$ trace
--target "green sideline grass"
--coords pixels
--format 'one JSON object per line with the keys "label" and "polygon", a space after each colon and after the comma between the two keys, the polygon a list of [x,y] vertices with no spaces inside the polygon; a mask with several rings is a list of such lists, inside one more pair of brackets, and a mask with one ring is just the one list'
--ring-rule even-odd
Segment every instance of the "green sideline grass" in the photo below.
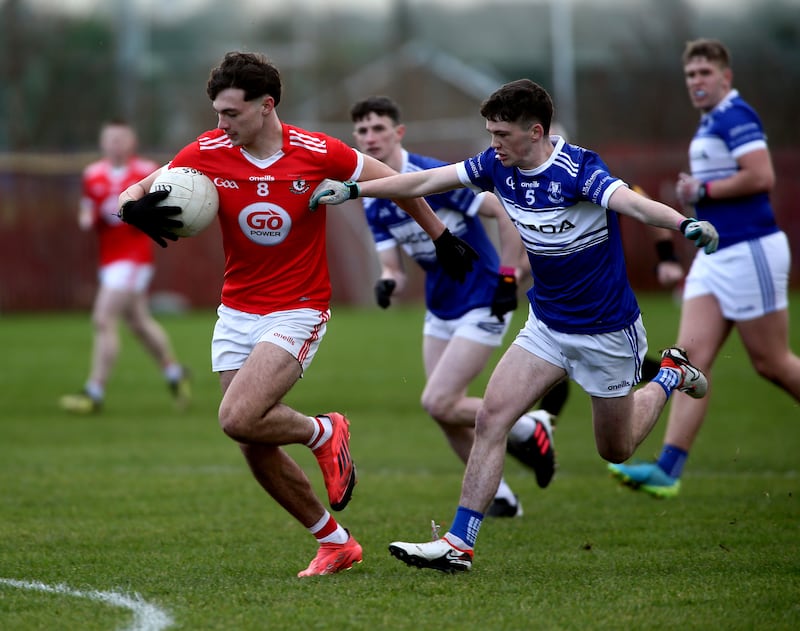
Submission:
{"label": "green sideline grass", "polygon": [[[162,318],[184,360],[193,368],[196,399],[188,413],[174,413],[168,394],[150,360],[127,334],[103,413],[89,418],[65,416],[56,407],[57,396],[80,388],[88,365],[89,315],[4,315],[0,321],[2,388],[0,416],[0,578],[134,595],[167,611],[179,630],[333,629],[484,630],[549,629],[800,629],[800,479],[800,408],[783,392],[754,376],[737,339],[730,340],[718,362],[712,409],[687,466],[682,493],[675,501],[656,501],[615,485],[593,445],[588,397],[575,386],[556,430],[559,470],[550,488],[539,490],[531,474],[510,460],[505,474],[526,508],[523,519],[485,521],[472,572],[453,576],[408,568],[389,556],[386,545],[395,539],[427,540],[432,518],[447,527],[456,505],[463,468],[421,409],[420,308],[396,306],[388,310],[335,308],[326,338],[311,370],[290,395],[290,404],[308,413],[342,410],[352,418],[352,450],[361,477],[352,502],[340,518],[364,546],[365,563],[342,575],[302,580],[295,578],[316,552],[313,539],[259,490],[234,445],[217,428],[219,387],[207,360],[214,310]],[[90,631],[131,628],[131,613],[95,600],[0,586],[0,628],[18,631],[53,629]],[[645,295],[640,298],[653,350],[673,342],[679,310],[667,297]],[[325,492],[315,463],[305,447],[289,446],[323,497]],[[644,459],[658,453],[664,418],[637,454]],[[793,295],[793,348],[800,351],[800,296]],[[508,341],[525,314],[520,307]],[[479,396],[488,373],[474,389]]]}

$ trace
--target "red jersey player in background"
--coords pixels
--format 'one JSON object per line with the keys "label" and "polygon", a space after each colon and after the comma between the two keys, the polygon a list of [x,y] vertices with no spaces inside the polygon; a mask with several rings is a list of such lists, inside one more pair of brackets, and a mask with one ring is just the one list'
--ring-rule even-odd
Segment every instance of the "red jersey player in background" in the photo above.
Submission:
{"label": "red jersey player in background", "polygon": [[[349,503],[356,481],[356,469],[349,448],[349,419],[337,412],[309,416],[287,406],[283,399],[309,366],[327,329],[331,292],[326,251],[326,208],[309,210],[310,193],[326,178],[365,180],[395,173],[390,167],[347,146],[338,139],[283,123],[276,112],[282,90],[279,70],[262,55],[232,52],[211,73],[206,89],[217,117],[217,128],[207,132],[181,150],[168,165],[197,168],[215,182],[219,195],[219,219],[225,256],[224,284],[212,344],[212,369],[219,374],[223,393],[218,419],[224,432],[237,442],[257,481],[281,506],[314,535],[320,544],[316,556],[299,577],[331,574],[348,569],[362,560],[362,549],[354,537],[338,523],[318,499],[304,471],[281,446],[302,443],[312,450],[320,466],[332,510],[342,510]],[[177,207],[157,205],[167,193],[147,193],[158,174],[154,173],[119,196],[121,219],[142,229],[162,246],[177,238],[169,229],[180,225]],[[437,259],[447,272],[461,281],[471,269],[476,253],[463,241],[449,232],[423,199],[400,203],[434,241]]]}
{"label": "red jersey player in background", "polygon": [[150,313],[147,292],[154,270],[153,242],[138,230],[123,223],[117,216],[119,194],[127,187],[153,172],[158,167],[156,163],[136,155],[137,137],[132,127],[120,120],[112,120],[102,125],[99,142],[103,158],[87,166],[82,175],[82,194],[78,219],[81,230],[96,230],[99,249],[99,286],[94,303],[92,317],[94,335],[90,374],[81,392],[62,396],[60,406],[69,412],[85,414],[101,410],[106,385],[119,352],[118,321],[123,319],[137,338],[158,363],[169,387],[179,406],[184,408],[189,402],[190,388],[187,370],[178,363],[166,332]]}

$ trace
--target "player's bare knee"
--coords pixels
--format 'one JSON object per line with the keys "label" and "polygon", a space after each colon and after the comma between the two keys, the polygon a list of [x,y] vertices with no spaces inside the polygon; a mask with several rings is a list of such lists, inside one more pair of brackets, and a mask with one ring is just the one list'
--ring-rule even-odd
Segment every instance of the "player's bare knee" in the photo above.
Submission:
{"label": "player's bare knee", "polygon": [[758,357],[756,358],[751,358],[752,365],[757,374],[761,377],[773,383],[780,383],[783,372],[775,361],[770,358],[765,358]]}
{"label": "player's bare knee", "polygon": [[248,419],[235,409],[235,406],[225,405],[224,402],[220,406],[218,420],[221,428],[226,435],[232,439],[242,442],[247,442],[249,432],[250,424]]}
{"label": "player's bare knee", "polygon": [[229,438],[242,442],[244,439],[243,433],[241,430],[241,424],[234,419],[227,417],[219,416],[219,423],[222,430]]}
{"label": "player's bare knee", "polygon": [[453,422],[453,412],[455,403],[452,398],[425,391],[421,398],[421,404],[426,413],[432,417],[435,421],[441,425],[446,425]]}
{"label": "player's bare knee", "polygon": [[148,332],[146,327],[141,321],[135,320],[128,320],[127,324],[130,330],[135,336],[139,338],[143,338]]}
{"label": "player's bare knee", "polygon": [[476,416],[475,427],[475,433],[476,437],[480,436],[481,439],[498,440],[505,440],[508,432],[498,416],[493,416],[484,412],[479,411]]}
{"label": "player's bare knee", "polygon": [[113,330],[116,325],[116,321],[112,318],[101,315],[94,315],[92,318],[92,325],[96,332],[104,332]]}

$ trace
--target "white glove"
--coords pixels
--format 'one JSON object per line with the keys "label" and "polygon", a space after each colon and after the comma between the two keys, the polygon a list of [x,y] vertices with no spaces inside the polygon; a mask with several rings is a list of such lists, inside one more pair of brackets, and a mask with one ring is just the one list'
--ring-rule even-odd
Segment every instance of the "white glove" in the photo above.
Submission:
{"label": "white glove", "polygon": [[320,203],[328,205],[337,205],[351,199],[356,199],[360,193],[359,185],[353,181],[349,181],[343,182],[330,179],[324,179],[318,186],[312,194],[309,201],[309,207],[312,211],[317,209]]}
{"label": "white glove", "polygon": [[719,237],[716,229],[709,221],[700,221],[696,219],[687,219],[680,223],[680,229],[686,238],[695,242],[696,247],[704,247],[705,254],[711,254],[717,250],[719,242]]}

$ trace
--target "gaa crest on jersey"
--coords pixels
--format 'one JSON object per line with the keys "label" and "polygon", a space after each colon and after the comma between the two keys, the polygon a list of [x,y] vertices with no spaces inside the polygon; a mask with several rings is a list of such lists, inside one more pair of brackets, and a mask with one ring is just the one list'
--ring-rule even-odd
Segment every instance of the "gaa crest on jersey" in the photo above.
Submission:
{"label": "gaa crest on jersey", "polygon": [[238,221],[241,230],[249,240],[257,244],[267,246],[277,245],[285,240],[291,230],[292,222],[290,215],[281,207],[267,202],[259,202],[246,206],[239,214]]}
{"label": "gaa crest on jersey", "polygon": [[551,180],[548,185],[547,194],[548,192],[548,200],[552,203],[556,204],[560,204],[564,202],[562,191],[561,182]]}
{"label": "gaa crest on jersey", "polygon": [[301,194],[305,193],[309,190],[309,186],[304,178],[301,177],[294,180],[291,184],[290,192],[297,194]]}

